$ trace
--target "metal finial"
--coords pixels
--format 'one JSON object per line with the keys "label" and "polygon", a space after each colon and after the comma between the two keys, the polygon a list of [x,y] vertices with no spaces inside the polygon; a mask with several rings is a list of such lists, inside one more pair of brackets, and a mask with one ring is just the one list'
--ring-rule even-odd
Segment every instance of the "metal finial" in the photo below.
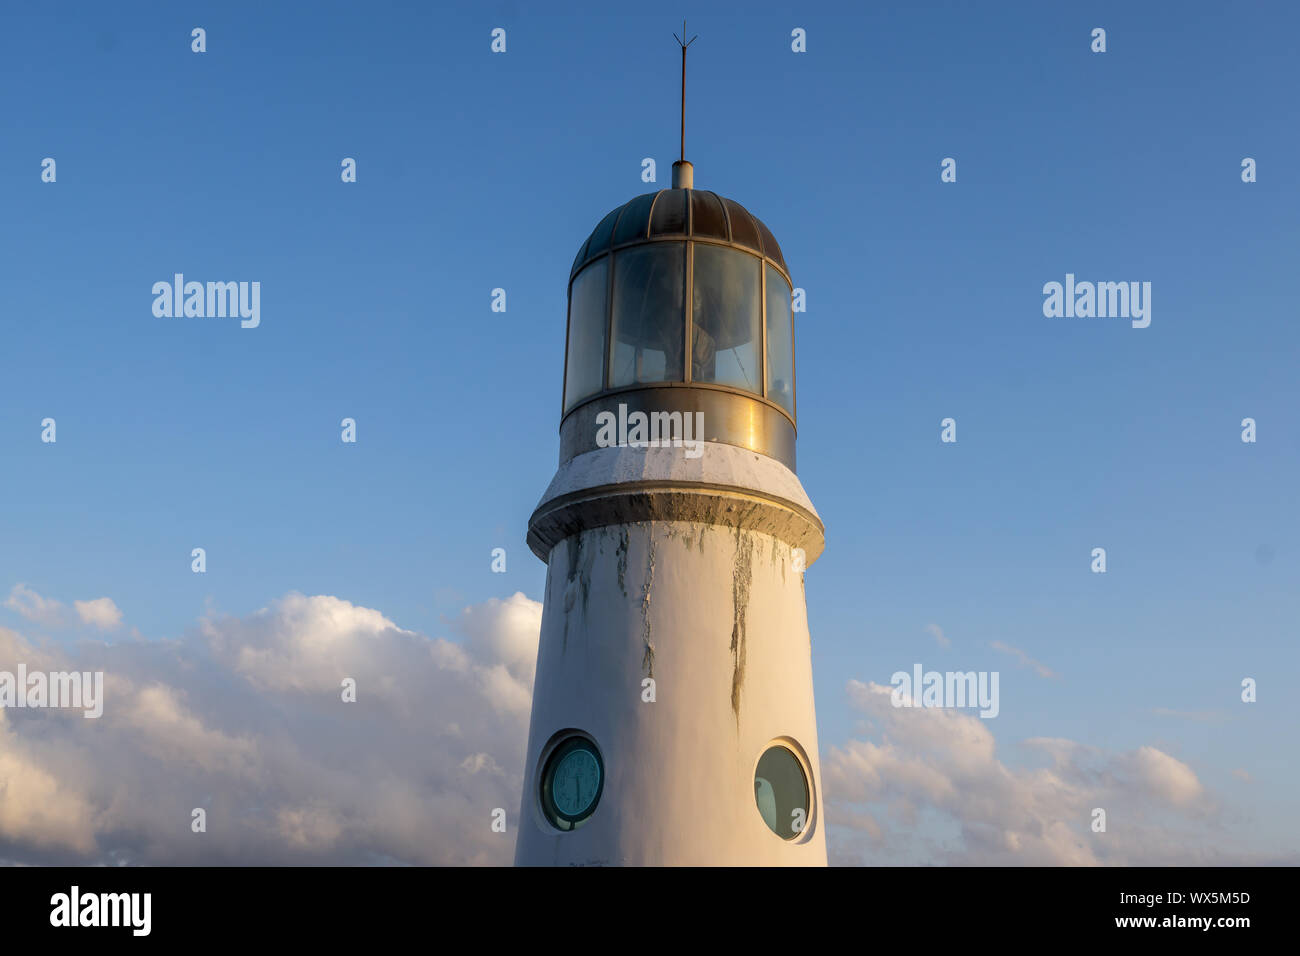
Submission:
{"label": "metal finial", "polygon": [[[679,161],[685,162],[684,151],[685,121],[685,93],[686,55],[687,47],[697,39],[698,35],[692,37],[689,41],[685,41],[674,32],[674,37],[681,47],[682,59],[681,100],[681,119],[680,152]],[[684,19],[682,36],[686,36],[686,23]]]}

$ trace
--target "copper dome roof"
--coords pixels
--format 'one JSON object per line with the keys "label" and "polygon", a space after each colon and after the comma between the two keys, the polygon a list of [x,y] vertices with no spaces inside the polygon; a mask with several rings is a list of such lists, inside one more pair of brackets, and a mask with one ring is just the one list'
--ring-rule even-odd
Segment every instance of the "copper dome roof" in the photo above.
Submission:
{"label": "copper dome roof", "polygon": [[657,238],[707,238],[743,248],[771,260],[788,278],[789,274],[779,246],[769,229],[738,203],[710,191],[678,188],[660,190],[638,196],[607,214],[600,222],[580,249],[574,262],[570,278],[591,260],[613,248]]}

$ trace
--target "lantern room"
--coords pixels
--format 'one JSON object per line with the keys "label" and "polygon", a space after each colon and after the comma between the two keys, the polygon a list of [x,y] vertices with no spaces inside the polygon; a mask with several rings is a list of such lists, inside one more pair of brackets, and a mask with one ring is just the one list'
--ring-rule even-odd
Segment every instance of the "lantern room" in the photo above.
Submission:
{"label": "lantern room", "polygon": [[738,444],[775,457],[792,467],[796,416],[791,282],[779,245],[767,227],[738,203],[706,190],[671,188],[641,195],[605,215],[579,250],[571,271],[564,384],[561,461],[589,448],[592,416],[622,403],[646,411],[703,411],[709,440]]}

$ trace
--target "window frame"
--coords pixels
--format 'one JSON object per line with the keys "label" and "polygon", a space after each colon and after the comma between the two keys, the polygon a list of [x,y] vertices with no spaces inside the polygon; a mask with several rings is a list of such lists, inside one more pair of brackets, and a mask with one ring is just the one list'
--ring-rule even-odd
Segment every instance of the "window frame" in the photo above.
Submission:
{"label": "window frame", "polygon": [[758,769],[764,756],[771,750],[777,748],[785,750],[794,760],[801,772],[808,804],[802,829],[788,837],[772,829],[763,818],[755,796],[753,800],[754,808],[765,831],[786,844],[797,845],[810,841],[818,825],[818,797],[815,777],[812,771],[812,764],[802,746],[792,736],[779,736],[760,747],[753,763],[749,779],[751,788],[758,775]]}
{"label": "window frame", "polygon": [[[588,402],[624,391],[665,387],[689,387],[721,390],[761,401],[783,415],[797,431],[798,391],[798,368],[796,355],[793,282],[781,263],[767,255],[728,240],[709,237],[695,237],[692,233],[691,204],[688,200],[686,204],[688,220],[685,234],[648,237],[639,236],[618,245],[612,245],[599,255],[586,261],[569,279],[566,326],[564,376],[561,401],[561,420]],[[683,295],[684,347],[680,380],[636,383],[622,386],[612,386],[613,362],[613,306],[614,278],[619,252],[653,243],[674,243],[685,246],[685,286]],[[735,253],[750,256],[759,261],[759,362],[761,390],[757,392],[731,385],[694,381],[691,376],[691,359],[693,352],[695,247],[700,244],[721,246]],[[565,408],[564,388],[567,384],[569,345],[572,334],[572,290],[574,282],[586,271],[606,257],[605,324],[605,347],[602,363],[600,391],[582,398],[570,408]],[[791,301],[790,324],[792,411],[768,395],[767,322],[767,266],[771,267],[789,284]],[[723,208],[730,230],[730,213],[724,201]],[[613,228],[617,232],[618,221]]]}
{"label": "window frame", "polygon": [[[602,750],[592,735],[578,728],[570,728],[556,733],[538,755],[536,776],[534,781],[535,805],[541,820],[552,833],[571,834],[591,820],[599,809],[607,777],[606,766]],[[574,816],[561,811],[552,796],[548,797],[548,783],[553,782],[554,773],[568,748],[589,750],[595,758],[599,774],[598,786],[592,801],[581,814]]]}
{"label": "window frame", "polygon": [[[611,251],[611,265],[608,289],[608,308],[605,363],[606,367],[602,392],[623,390],[627,388],[650,387],[661,385],[683,385],[688,381],[685,377],[642,382],[633,382],[626,385],[613,385],[613,373],[615,368],[616,344],[614,334],[614,309],[618,260]],[[690,249],[681,248],[677,250],[683,258],[682,271],[684,289],[690,287],[685,260],[690,257]],[[651,240],[626,244],[620,248],[619,254],[651,246]],[[685,302],[684,293],[680,319],[689,325],[690,306]],[[688,334],[683,329],[683,350],[686,372],[689,372],[689,357],[686,353]],[[676,237],[678,246],[685,246],[686,242]],[[660,243],[674,240],[655,240]],[[667,360],[665,356],[665,371],[667,371]]]}
{"label": "window frame", "polygon": [[612,280],[613,262],[611,253],[608,252],[589,261],[569,279],[563,377],[561,385],[561,412],[562,418],[582,404],[608,392],[608,360],[602,360],[602,368],[597,391],[582,397],[569,406],[567,396],[570,349],[572,335],[572,292],[574,283],[589,269],[597,267],[607,256],[610,260],[605,264],[606,278],[604,297],[604,333],[607,353],[610,330],[610,300],[612,292]]}

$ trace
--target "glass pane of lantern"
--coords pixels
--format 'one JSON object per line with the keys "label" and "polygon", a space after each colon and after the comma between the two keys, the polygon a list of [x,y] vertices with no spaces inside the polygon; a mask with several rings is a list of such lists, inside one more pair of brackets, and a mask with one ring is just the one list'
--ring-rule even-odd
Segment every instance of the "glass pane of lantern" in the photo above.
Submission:
{"label": "glass pane of lantern", "polygon": [[683,310],[685,243],[661,242],[627,248],[615,255],[613,306],[613,333],[614,349],[610,386],[615,387],[644,382],[682,381],[684,369],[683,353],[685,325]]}
{"label": "glass pane of lantern", "polygon": [[566,412],[584,398],[602,390],[604,360],[606,348],[606,291],[609,257],[605,256],[586,267],[575,279],[571,287],[569,325],[564,407]]}
{"label": "glass pane of lantern", "polygon": [[761,394],[759,353],[760,333],[760,260],[748,254],[713,244],[694,243],[692,361],[692,380],[727,385]]}
{"label": "glass pane of lantern", "polygon": [[794,413],[794,390],[791,288],[776,269],[766,266],[767,398],[783,406],[793,417]]}

